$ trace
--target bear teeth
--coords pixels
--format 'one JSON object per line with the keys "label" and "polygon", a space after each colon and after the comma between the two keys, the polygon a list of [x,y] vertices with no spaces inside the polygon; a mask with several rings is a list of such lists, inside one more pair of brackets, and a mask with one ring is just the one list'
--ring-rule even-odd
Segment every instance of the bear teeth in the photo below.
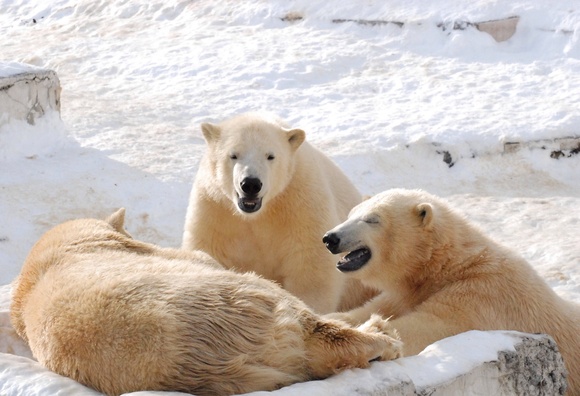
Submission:
{"label": "bear teeth", "polygon": [[345,272],[355,271],[363,267],[370,259],[372,255],[370,250],[365,247],[352,251],[345,256],[338,262],[337,267],[340,271]]}
{"label": "bear teeth", "polygon": [[256,212],[261,208],[262,200],[261,198],[239,198],[238,205],[239,209],[242,211],[246,213],[251,213]]}

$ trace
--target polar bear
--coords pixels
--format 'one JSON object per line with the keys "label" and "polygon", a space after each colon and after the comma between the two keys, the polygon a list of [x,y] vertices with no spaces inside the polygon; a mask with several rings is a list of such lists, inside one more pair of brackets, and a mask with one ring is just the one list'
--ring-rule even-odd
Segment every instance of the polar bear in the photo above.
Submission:
{"label": "polar bear", "polygon": [[318,313],[325,313],[349,309],[360,305],[377,293],[363,287],[359,281],[346,279],[334,267],[334,258],[319,242],[326,229],[346,219],[350,209],[361,201],[361,196],[353,185],[337,166],[321,152],[305,141],[305,132],[300,129],[289,129],[280,120],[269,114],[248,113],[240,115],[216,125],[203,122],[201,128],[208,147],[199,167],[191,193],[185,223],[182,247],[187,250],[201,250],[207,252],[228,268],[243,272],[252,271],[278,283],[305,302]]}
{"label": "polar bear", "polygon": [[435,341],[469,330],[514,330],[532,333],[545,333],[551,335],[557,343],[569,372],[570,394],[580,395],[580,306],[559,297],[525,260],[512,251],[487,237],[461,215],[455,212],[442,200],[420,190],[393,189],[375,196],[353,208],[347,220],[326,233],[322,241],[332,253],[347,253],[337,264],[339,270],[383,292],[363,306],[346,313],[331,314],[327,316],[354,324],[363,322],[375,313],[391,318],[390,324],[397,330],[404,344],[404,355],[416,354]]}
{"label": "polar bear", "polygon": [[47,232],[32,249],[15,283],[11,306],[11,320],[18,334],[27,341],[36,359],[48,368],[107,394],[114,395],[143,390],[170,390],[202,395],[226,395],[273,389],[296,382],[326,377],[348,367],[367,367],[370,361],[391,359],[400,356],[401,342],[378,315],[357,328],[335,321],[322,319],[297,298],[270,281],[253,274],[239,274],[225,269],[207,254],[197,251],[191,252],[162,248],[132,239],[123,229],[124,210],[119,210],[106,221],[90,219],[75,220],[62,224]]}

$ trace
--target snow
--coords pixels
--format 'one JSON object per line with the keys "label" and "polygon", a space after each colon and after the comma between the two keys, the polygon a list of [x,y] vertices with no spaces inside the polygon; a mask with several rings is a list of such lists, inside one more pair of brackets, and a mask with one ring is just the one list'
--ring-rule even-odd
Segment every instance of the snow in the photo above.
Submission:
{"label": "snow", "polygon": [[2,68],[0,68],[0,78],[5,78],[10,77],[21,74],[38,72],[43,70],[42,68],[33,66],[34,65],[25,64],[18,62],[2,60]]}
{"label": "snow", "polygon": [[[580,136],[580,10],[576,1],[540,2],[531,0],[497,1],[354,0],[317,2],[303,0],[273,1],[120,1],[116,2],[0,0],[0,36],[2,40],[1,78],[15,73],[20,63],[56,71],[63,87],[61,117],[49,112],[33,126],[7,117],[0,109],[0,260],[0,285],[11,283],[36,238],[53,225],[76,217],[104,217],[118,207],[127,207],[127,229],[137,238],[167,246],[179,246],[190,186],[205,146],[198,125],[204,121],[217,121],[248,110],[274,111],[293,126],[306,129],[307,139],[334,159],[364,194],[373,194],[392,187],[421,188],[444,197],[490,235],[522,254],[561,296],[580,303],[580,155],[550,159],[554,139]],[[35,366],[29,358],[1,354],[0,384],[3,394],[25,392],[8,386],[28,386],[25,394],[65,394],[70,383]],[[454,21],[480,22],[517,16],[521,17],[515,35],[503,43],[474,28],[451,30]],[[0,352],[29,353],[11,331],[8,318],[9,287],[0,288]],[[370,370],[350,371],[329,380],[340,387],[363,379],[371,384],[397,362],[374,364]],[[471,344],[452,338],[448,346],[449,356],[476,360],[481,357]],[[352,22],[332,23],[333,19],[404,21],[402,28],[395,24],[362,25]],[[290,386],[284,393],[299,394],[303,386],[323,395],[327,382]],[[492,351],[506,343],[499,336],[482,340]],[[506,142],[524,142],[522,150],[508,154],[503,151]],[[454,166],[443,161],[446,152]],[[281,18],[300,17],[292,23]]]}
{"label": "snow", "polygon": [[13,119],[2,126],[0,137],[0,161],[9,162],[23,158],[34,159],[39,156],[48,155],[60,149],[72,145],[70,139],[66,134],[63,128],[62,122],[57,111],[50,111],[39,119],[35,125],[30,125],[26,121]]}

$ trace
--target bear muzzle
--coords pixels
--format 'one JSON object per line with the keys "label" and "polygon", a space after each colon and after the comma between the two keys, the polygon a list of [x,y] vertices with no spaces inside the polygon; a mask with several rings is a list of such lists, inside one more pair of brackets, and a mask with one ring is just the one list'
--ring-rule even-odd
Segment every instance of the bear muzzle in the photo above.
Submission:
{"label": "bear muzzle", "polygon": [[250,177],[246,177],[241,181],[240,186],[240,187],[244,194],[248,196],[257,196],[261,190],[263,185],[260,179],[258,178]]}
{"label": "bear muzzle", "polygon": [[[351,251],[345,256],[338,261],[337,268],[342,272],[348,272],[355,271],[361,268],[369,261],[372,256],[370,249],[364,246]],[[324,235],[322,241],[331,253],[336,254],[343,252],[350,247],[348,244],[343,243],[338,233],[334,232],[329,232]]]}
{"label": "bear muzzle", "polygon": [[262,197],[258,196],[262,188],[262,183],[260,179],[251,177],[246,177],[241,181],[240,186],[243,193],[242,197],[238,192],[238,206],[240,210],[246,213],[252,213],[256,212],[261,209],[262,203]]}
{"label": "bear muzzle", "polygon": [[340,239],[336,233],[329,232],[324,235],[322,241],[330,252],[334,254],[340,253],[339,247],[340,245]]}

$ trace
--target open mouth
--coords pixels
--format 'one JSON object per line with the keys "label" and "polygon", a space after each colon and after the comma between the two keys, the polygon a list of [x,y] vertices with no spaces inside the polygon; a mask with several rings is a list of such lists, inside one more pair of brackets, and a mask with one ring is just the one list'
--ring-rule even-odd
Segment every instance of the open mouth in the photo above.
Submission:
{"label": "open mouth", "polygon": [[337,264],[337,269],[343,272],[350,272],[358,270],[364,266],[371,258],[371,252],[368,248],[364,247],[353,251],[344,256]]}
{"label": "open mouth", "polygon": [[244,212],[248,213],[252,213],[257,211],[261,208],[262,204],[262,198],[257,197],[255,198],[243,197],[239,197],[238,200],[238,207]]}

